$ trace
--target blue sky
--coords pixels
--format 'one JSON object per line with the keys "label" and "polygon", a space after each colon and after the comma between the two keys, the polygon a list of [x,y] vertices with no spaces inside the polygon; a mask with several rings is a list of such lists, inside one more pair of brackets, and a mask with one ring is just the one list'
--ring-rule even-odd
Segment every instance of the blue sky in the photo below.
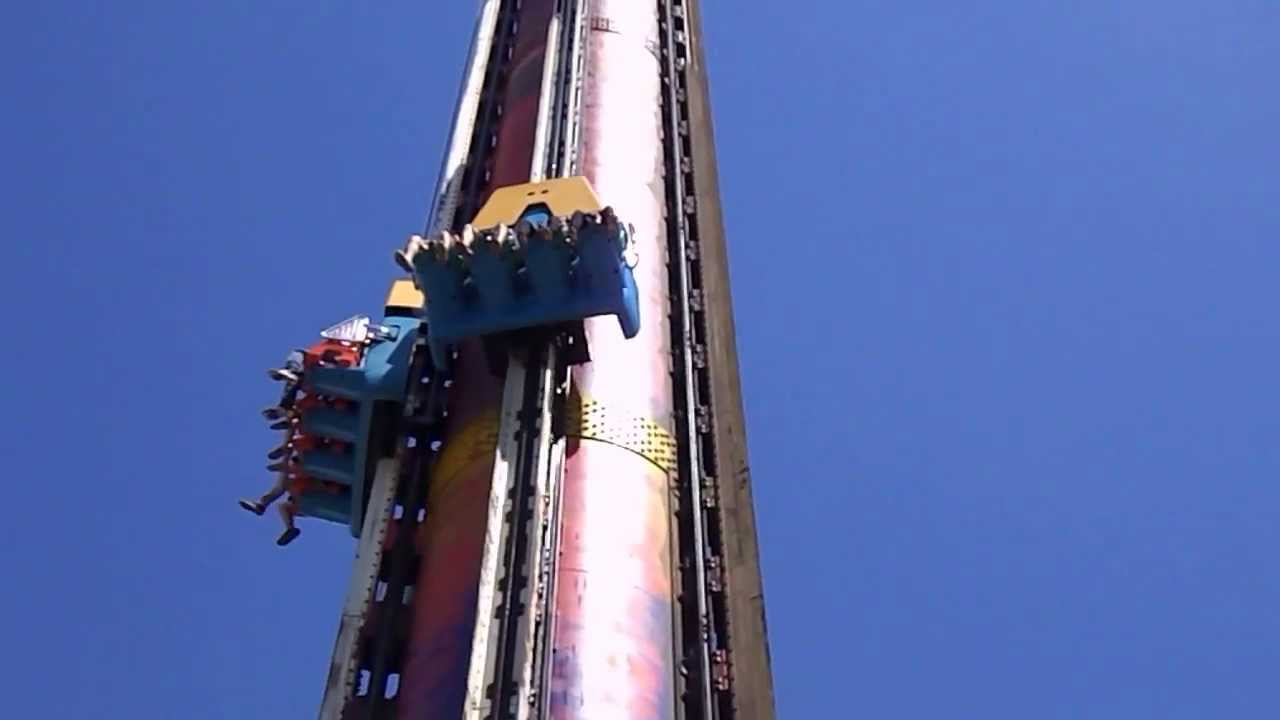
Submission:
{"label": "blue sky", "polygon": [[[788,13],[786,3],[707,1],[707,34],[779,707],[782,717],[1276,718],[1274,669],[1280,660],[1280,572],[1274,560],[1278,504],[1280,168],[1280,6],[1267,0],[925,2],[819,1]],[[14,6],[0,29],[0,149],[6,262],[0,265],[0,295],[12,312],[1,393],[12,418],[0,445],[9,468],[9,517],[0,527],[0,631],[10,644],[0,681],[13,717],[307,718],[318,702],[353,545],[337,527],[309,525],[287,553],[274,548],[275,525],[237,511],[233,500],[270,482],[260,463],[273,438],[256,416],[273,389],[262,370],[331,321],[376,308],[395,269],[389,253],[425,217],[471,28],[473,3],[49,2]]]}

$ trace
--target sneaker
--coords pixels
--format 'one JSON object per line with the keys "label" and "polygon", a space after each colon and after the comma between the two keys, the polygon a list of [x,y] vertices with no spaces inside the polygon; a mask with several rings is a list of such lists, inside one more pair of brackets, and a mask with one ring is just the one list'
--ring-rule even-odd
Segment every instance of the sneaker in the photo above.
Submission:
{"label": "sneaker", "polygon": [[270,425],[270,429],[280,431],[287,430],[292,427],[292,421],[288,419],[284,419]]}
{"label": "sneaker", "polygon": [[268,420],[273,421],[288,417],[289,412],[286,408],[278,406],[273,406],[264,409],[262,412],[263,416]]}
{"label": "sneaker", "polygon": [[272,380],[285,382],[296,383],[300,381],[299,375],[293,371],[286,369],[274,368],[268,371],[268,375]]}
{"label": "sneaker", "polygon": [[261,516],[264,514],[266,508],[260,503],[255,501],[243,499],[238,501],[240,507],[256,515]]}
{"label": "sneaker", "polygon": [[288,454],[290,450],[290,446],[287,444],[278,447],[270,451],[267,456],[269,460],[279,460]]}
{"label": "sneaker", "polygon": [[287,545],[290,543],[300,535],[300,529],[293,527],[285,530],[278,539],[276,543],[277,545],[282,547]]}
{"label": "sneaker", "polygon": [[270,472],[281,472],[286,470],[288,466],[288,463],[284,461],[270,463],[266,468]]}

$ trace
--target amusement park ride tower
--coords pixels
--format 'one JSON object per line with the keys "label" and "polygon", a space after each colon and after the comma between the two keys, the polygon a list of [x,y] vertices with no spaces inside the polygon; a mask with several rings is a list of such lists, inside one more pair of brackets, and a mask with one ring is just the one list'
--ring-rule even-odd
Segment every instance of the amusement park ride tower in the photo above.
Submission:
{"label": "amusement park ride tower", "polygon": [[267,412],[287,434],[279,468],[290,512],[346,524],[360,541],[320,711],[326,720],[405,719],[767,720],[774,712],[756,535],[697,0],[484,0],[481,7],[429,226],[394,255],[406,277],[393,282],[381,321],[357,317],[333,327],[278,377],[288,383],[284,402]]}

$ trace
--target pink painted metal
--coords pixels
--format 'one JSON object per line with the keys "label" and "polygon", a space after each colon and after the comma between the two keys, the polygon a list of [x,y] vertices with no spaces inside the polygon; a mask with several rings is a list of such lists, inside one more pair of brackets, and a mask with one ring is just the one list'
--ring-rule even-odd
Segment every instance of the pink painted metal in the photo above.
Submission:
{"label": "pink painted metal", "polygon": [[[669,478],[657,465],[631,451],[599,441],[582,440],[567,453],[564,486],[563,543],[559,563],[552,689],[552,717],[558,720],[608,718],[653,720],[674,716],[673,610]],[[590,21],[590,65],[586,78],[583,169],[603,202],[613,207],[621,220],[634,225],[640,261],[635,274],[641,294],[641,332],[627,341],[611,317],[586,322],[592,362],[575,370],[574,380],[583,395],[603,404],[611,415],[646,417],[672,429],[672,387],[667,362],[670,350],[660,106],[660,67],[656,54],[658,26],[655,3],[629,0],[595,0]]]}

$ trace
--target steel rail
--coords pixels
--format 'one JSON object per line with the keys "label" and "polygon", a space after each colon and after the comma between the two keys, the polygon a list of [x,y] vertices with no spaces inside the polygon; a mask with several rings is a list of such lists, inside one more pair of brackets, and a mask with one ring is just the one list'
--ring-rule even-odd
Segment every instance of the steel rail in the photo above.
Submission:
{"label": "steel rail", "polygon": [[478,720],[489,717],[505,717],[511,694],[509,687],[520,604],[518,599],[527,584],[527,574],[521,572],[526,563],[532,471],[537,436],[532,427],[536,417],[529,412],[538,406],[543,359],[533,352],[523,357],[514,351],[509,358],[500,419],[499,442],[496,450],[490,490],[466,698],[463,714],[464,720]]}
{"label": "steel rail", "polygon": [[[379,542],[373,552],[357,556],[355,574],[377,577],[362,618],[343,616],[320,716],[322,720],[376,720],[393,716],[399,692],[388,685],[402,662],[414,576],[420,559],[412,541],[416,529],[425,519],[427,468],[444,439],[441,423],[445,414],[445,385],[426,375],[424,338],[419,338],[411,368],[405,422],[408,428],[399,440],[399,476],[391,493],[397,500],[387,504],[387,522],[397,526],[396,539],[390,548]],[[494,98],[503,76],[518,7],[517,0],[484,0],[450,139],[428,225],[428,232],[452,227],[478,204],[476,182],[483,183],[497,111]],[[354,581],[348,604],[356,595]]]}
{"label": "steel rail", "polygon": [[[353,669],[360,669],[365,681],[344,686],[341,704],[331,699],[322,703],[322,717],[332,717],[335,707],[341,708],[338,716],[347,720],[386,717],[388,704],[394,704],[394,694],[389,692],[388,680],[399,667],[396,627],[411,587],[409,583],[416,560],[413,544],[414,528],[420,521],[419,512],[424,506],[428,467],[436,451],[443,429],[444,381],[429,368],[430,354],[424,337],[418,337],[413,349],[406,400],[400,422],[402,431],[398,438],[394,462],[398,472],[395,481],[395,510],[387,516],[387,533],[394,535],[390,547],[384,546],[377,571],[378,582],[363,622],[356,632],[359,638],[352,652]],[[367,632],[371,624],[375,632]]]}
{"label": "steel rail", "polygon": [[[471,125],[470,150],[462,177],[459,202],[451,224],[457,228],[474,213],[479,203],[479,194],[486,181],[487,165],[498,116],[497,97],[505,77],[506,66],[519,12],[518,0],[502,0],[493,16],[494,32],[484,70],[484,81],[476,105],[476,120]],[[343,720],[391,720],[399,695],[398,691],[387,698],[388,670],[394,666],[397,671],[402,658],[410,613],[407,593],[415,576],[419,558],[410,537],[405,541],[404,560],[387,571],[387,592],[399,591],[401,602],[385,608],[387,617],[381,618],[369,639],[370,650],[365,652],[371,656],[368,687],[364,695],[368,700],[353,697],[350,703],[358,711]],[[426,496],[422,480],[426,470],[425,464],[414,480],[408,482],[421,492],[421,500],[406,507],[406,511],[417,515]],[[367,706],[366,715],[358,714],[359,706]],[[440,182],[449,182],[450,178],[442,178]]]}
{"label": "steel rail", "polygon": [[[418,561],[415,539],[420,510],[425,509],[428,470],[438,447],[435,443],[442,439],[442,417],[433,412],[442,405],[443,381],[437,376],[427,377],[428,350],[424,339],[416,344],[415,355],[422,357],[409,375],[420,380],[410,383],[410,397],[405,406],[406,433],[402,438],[402,451],[406,457],[401,462],[401,474],[398,482],[402,513],[389,555],[386,559],[385,589],[373,636],[375,642],[366,694],[369,718],[388,718],[393,712],[396,694],[389,686],[390,679],[400,668],[403,633],[399,632],[412,589],[412,580]],[[423,399],[421,385],[427,383],[427,397]]]}
{"label": "steel rail", "polygon": [[[491,45],[490,57],[485,69],[485,77],[476,111],[477,120],[470,141],[468,159],[462,174],[460,199],[450,227],[458,233],[479,209],[482,193],[489,180],[488,166],[500,111],[500,91],[506,80],[506,73],[519,16],[519,0],[501,0],[495,19],[495,40]],[[441,224],[441,231],[447,227]]]}
{"label": "steel rail", "polygon": [[549,159],[553,154],[553,150],[549,147],[554,123],[559,116],[558,108],[553,108],[553,103],[558,97],[556,76],[559,69],[558,59],[565,50],[560,36],[561,22],[561,13],[557,12],[550,18],[544,52],[543,73],[541,79],[538,116],[536,125],[530,175],[530,182],[542,181],[550,172],[555,173]]}
{"label": "steel rail", "polygon": [[[557,400],[567,394],[564,387],[569,377],[554,340],[536,340],[531,346],[513,351],[508,359],[498,444],[495,454],[465,707],[464,720],[524,718],[545,712],[540,690],[546,658],[549,624],[542,621],[554,612],[546,602],[555,596],[551,576],[557,551],[558,527],[552,527],[558,512],[561,464],[553,460],[556,438],[552,436]],[[582,37],[574,24],[582,14],[577,0],[560,1],[548,27],[529,180],[533,181],[564,174],[571,166],[565,132],[577,130],[576,95],[566,91],[569,77],[582,55],[575,42]]]}
{"label": "steel rail", "polygon": [[552,513],[559,493],[560,476],[557,472],[555,447],[564,445],[554,435],[556,413],[563,409],[557,401],[563,399],[561,377],[568,376],[559,361],[556,347],[553,343],[547,343],[540,374],[536,383],[538,396],[534,401],[538,409],[531,438],[531,470],[533,474],[526,583],[529,591],[527,600],[524,604],[525,615],[518,643],[523,652],[519,658],[512,657],[510,671],[516,678],[514,717],[525,720],[538,711],[531,706],[538,701],[538,658],[546,653],[546,644],[540,641],[540,634],[548,609],[544,603],[548,595],[547,572],[554,564],[555,547],[548,542],[554,537],[549,531]]}
{"label": "steel rail", "polygon": [[428,237],[453,226],[462,191],[462,181],[471,148],[487,73],[491,58],[500,0],[484,0],[469,54],[467,71],[457,99],[457,108],[450,132],[447,152],[443,158],[435,197],[426,226]]}
{"label": "steel rail", "polygon": [[346,597],[319,714],[320,720],[338,720],[344,704],[353,691],[358,668],[356,653],[362,629],[375,597],[385,538],[394,513],[399,465],[393,457],[378,462]]}
{"label": "steel rail", "polygon": [[687,101],[689,49],[684,0],[659,0],[660,40],[664,85],[664,143],[668,197],[668,240],[671,254],[670,271],[676,312],[672,314],[673,346],[679,349],[676,367],[678,417],[681,433],[679,490],[687,502],[680,503],[681,527],[688,526],[689,539],[682,530],[680,540],[691,545],[681,553],[681,567],[692,563],[692,583],[681,582],[682,596],[694,595],[692,613],[682,613],[687,620],[681,634],[687,654],[691,634],[696,638],[696,697],[686,692],[682,709],[685,720],[711,720],[730,716],[733,704],[716,702],[715,691],[725,689],[714,674],[725,654],[718,644],[724,626],[711,594],[721,586],[707,566],[718,557],[721,539],[707,511],[715,499],[703,491],[713,490],[715,454],[710,409],[699,401],[709,384],[705,360],[698,362],[698,339],[706,334],[696,282],[701,281],[698,263],[697,208],[690,148]]}
{"label": "steel rail", "polygon": [[[544,719],[550,711],[551,647],[555,628],[556,578],[560,547],[564,462],[567,445],[563,425],[564,407],[572,377],[568,368],[560,365],[556,342],[548,343],[548,360],[540,388],[541,410],[539,421],[539,465],[535,470],[540,483],[535,497],[537,517],[534,528],[538,534],[533,559],[534,590],[530,602],[532,617],[525,640],[527,649],[517,705],[516,720]],[[580,86],[586,47],[586,0],[560,0],[555,17],[560,35],[556,42],[552,120],[547,139],[548,155],[545,161],[546,176],[571,176],[577,172],[578,142],[581,119]]]}

